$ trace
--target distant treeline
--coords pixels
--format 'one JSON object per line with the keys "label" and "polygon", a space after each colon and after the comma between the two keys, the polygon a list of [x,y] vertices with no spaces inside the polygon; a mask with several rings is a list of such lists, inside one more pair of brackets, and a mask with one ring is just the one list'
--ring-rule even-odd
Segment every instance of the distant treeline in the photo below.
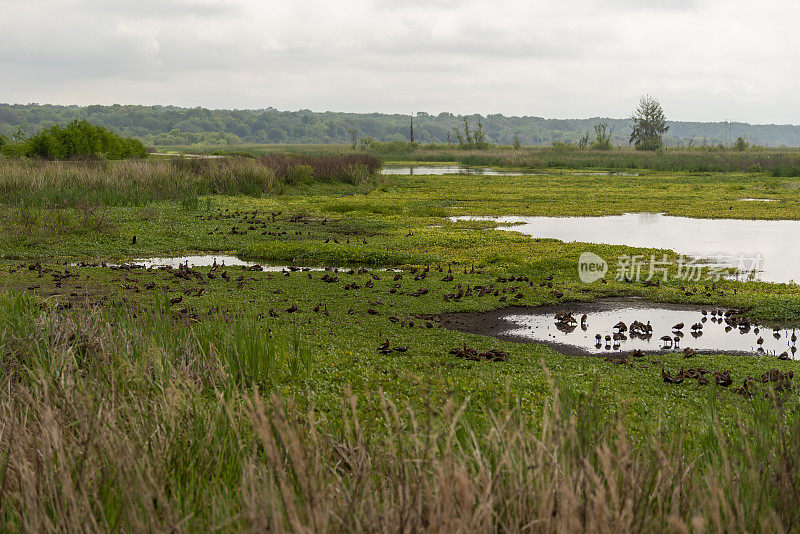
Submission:
{"label": "distant treeline", "polygon": [[[93,124],[106,127],[126,137],[134,137],[151,146],[202,145],[235,145],[245,143],[332,143],[347,144],[369,138],[384,142],[410,140],[410,115],[371,113],[367,114],[300,111],[279,111],[272,108],[257,110],[215,110],[166,106],[92,106],[18,105],[0,104],[0,134],[9,137],[19,133],[30,136],[43,128],[84,118]],[[511,117],[498,114],[459,116],[444,112],[437,115],[418,113],[414,116],[414,141],[421,143],[459,143],[453,132],[463,129],[463,118],[467,118],[472,126],[480,125],[486,143],[512,146],[516,138],[523,145],[549,145],[553,143],[577,143],[599,123],[607,123],[612,145],[627,146],[630,135],[631,120],[627,119],[594,118],[584,119],[547,119],[535,116]],[[767,146],[800,146],[800,126],[784,125],[754,125],[739,123],[668,122],[670,129],[664,140],[667,146],[732,145],[739,136],[752,144]]]}

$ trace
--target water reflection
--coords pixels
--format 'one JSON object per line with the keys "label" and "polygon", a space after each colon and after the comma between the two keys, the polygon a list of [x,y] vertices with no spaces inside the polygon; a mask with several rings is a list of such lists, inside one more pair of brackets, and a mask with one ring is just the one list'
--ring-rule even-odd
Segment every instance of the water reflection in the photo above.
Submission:
{"label": "water reflection", "polygon": [[513,171],[495,168],[485,167],[473,167],[458,165],[404,165],[402,166],[387,166],[381,169],[381,173],[387,175],[445,175],[456,174],[479,175],[499,175],[520,176],[526,173],[518,171]]}
{"label": "water reflection", "polygon": [[705,309],[667,305],[642,305],[620,302],[587,304],[584,311],[579,306],[574,310],[555,313],[550,309],[528,313],[510,313],[502,319],[512,325],[498,335],[573,347],[590,354],[640,351],[685,351],[761,353],[787,358],[796,356],[796,330],[760,326],[743,317],[735,310],[716,308]]}
{"label": "water reflection", "polygon": [[[630,213],[617,216],[587,217],[550,217],[530,216],[476,217],[464,216],[452,217],[451,220],[493,220],[501,224],[500,229],[524,233],[534,238],[552,238],[567,242],[599,243],[644,248],[668,249],[687,256],[710,258],[714,263],[734,268],[740,267],[737,257],[754,258],[761,255],[760,268],[757,278],[765,281],[786,283],[800,280],[800,221],[775,220],[701,219],[670,216],[657,213]],[[605,258],[611,262],[614,258]]]}

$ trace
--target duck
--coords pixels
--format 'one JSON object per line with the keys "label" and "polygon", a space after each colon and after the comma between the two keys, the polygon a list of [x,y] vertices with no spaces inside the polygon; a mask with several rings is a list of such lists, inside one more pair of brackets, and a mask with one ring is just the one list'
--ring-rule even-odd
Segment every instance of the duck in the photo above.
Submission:
{"label": "duck", "polygon": [[716,371],[713,373],[714,379],[716,384],[722,387],[727,387],[732,384],[732,380],[730,377],[730,370],[725,370],[723,371]]}
{"label": "duck", "polygon": [[678,331],[685,327],[683,322],[680,322],[673,326],[673,329],[674,331]]}
{"label": "duck", "polygon": [[664,382],[674,384],[680,384],[685,380],[685,375],[683,369],[678,373],[674,377],[671,372],[662,367],[662,378]]}

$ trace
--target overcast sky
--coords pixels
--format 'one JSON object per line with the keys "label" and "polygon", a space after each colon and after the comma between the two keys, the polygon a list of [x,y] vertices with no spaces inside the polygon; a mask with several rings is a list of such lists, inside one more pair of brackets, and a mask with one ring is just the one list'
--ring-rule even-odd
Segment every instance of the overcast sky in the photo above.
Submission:
{"label": "overcast sky", "polygon": [[549,118],[624,117],[631,115],[640,95],[648,92],[660,100],[669,119],[800,124],[800,2],[776,0],[524,0],[224,0],[0,0],[0,102],[71,104],[167,104],[216,108],[264,108],[407,113],[413,111],[545,116]]}

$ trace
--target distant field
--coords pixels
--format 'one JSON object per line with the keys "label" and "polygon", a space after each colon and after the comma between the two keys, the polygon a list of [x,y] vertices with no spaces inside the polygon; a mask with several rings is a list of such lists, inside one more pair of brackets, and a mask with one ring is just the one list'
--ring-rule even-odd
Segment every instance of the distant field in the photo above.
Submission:
{"label": "distant field", "polygon": [[[580,150],[573,146],[551,147],[526,147],[516,150],[506,147],[491,148],[486,150],[459,150],[443,145],[438,148],[409,148],[402,150],[390,150],[402,145],[389,144],[386,152],[380,151],[371,153],[387,161],[453,162],[468,165],[483,165],[537,169],[560,168],[577,169],[677,171],[694,172],[738,172],[767,173],[777,176],[800,176],[800,148],[770,148],[739,151],[718,148],[696,149],[667,148],[658,152],[646,152],[629,149],[615,149],[607,151]],[[280,153],[292,153],[316,155],[345,154],[353,152],[349,145],[259,145],[214,146],[204,147],[186,146],[158,147],[158,151],[213,154],[239,154],[262,155]]]}

